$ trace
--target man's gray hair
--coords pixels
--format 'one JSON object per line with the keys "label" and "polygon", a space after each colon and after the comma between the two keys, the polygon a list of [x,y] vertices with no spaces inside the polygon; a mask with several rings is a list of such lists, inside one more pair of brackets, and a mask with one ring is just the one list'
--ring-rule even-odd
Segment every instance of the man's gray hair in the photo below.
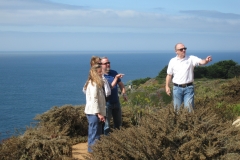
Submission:
{"label": "man's gray hair", "polygon": [[177,48],[177,45],[182,44],[184,43],[177,43],[174,48],[176,52]]}
{"label": "man's gray hair", "polygon": [[108,59],[108,57],[104,56],[105,57],[101,57],[101,61],[103,59]]}

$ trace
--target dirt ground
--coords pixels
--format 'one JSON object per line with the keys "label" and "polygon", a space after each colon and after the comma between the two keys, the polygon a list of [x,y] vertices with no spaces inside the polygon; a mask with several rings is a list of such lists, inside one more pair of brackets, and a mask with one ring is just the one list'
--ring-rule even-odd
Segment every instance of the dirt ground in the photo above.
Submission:
{"label": "dirt ground", "polygon": [[87,143],[81,143],[77,144],[73,146],[72,147],[73,151],[72,149],[72,154],[73,158],[75,158],[79,160],[83,160],[85,159],[84,156],[88,156],[87,145]]}

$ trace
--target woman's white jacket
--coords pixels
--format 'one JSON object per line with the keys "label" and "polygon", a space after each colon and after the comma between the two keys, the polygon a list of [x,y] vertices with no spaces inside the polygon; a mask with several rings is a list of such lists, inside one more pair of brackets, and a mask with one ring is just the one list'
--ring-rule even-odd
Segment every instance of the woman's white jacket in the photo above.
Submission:
{"label": "woman's white jacket", "polygon": [[96,83],[94,83],[92,84],[90,80],[89,82],[86,91],[86,99],[85,114],[95,114],[99,113],[104,116],[106,116],[106,110],[105,106],[106,104],[104,92],[102,86],[101,88],[97,87]]}

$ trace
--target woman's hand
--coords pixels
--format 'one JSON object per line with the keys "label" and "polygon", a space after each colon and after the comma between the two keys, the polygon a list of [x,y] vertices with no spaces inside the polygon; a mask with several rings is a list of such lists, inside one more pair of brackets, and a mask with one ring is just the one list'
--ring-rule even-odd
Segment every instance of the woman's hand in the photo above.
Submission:
{"label": "woman's hand", "polygon": [[101,122],[105,122],[105,117],[102,115],[98,113],[99,114],[97,114],[99,119]]}

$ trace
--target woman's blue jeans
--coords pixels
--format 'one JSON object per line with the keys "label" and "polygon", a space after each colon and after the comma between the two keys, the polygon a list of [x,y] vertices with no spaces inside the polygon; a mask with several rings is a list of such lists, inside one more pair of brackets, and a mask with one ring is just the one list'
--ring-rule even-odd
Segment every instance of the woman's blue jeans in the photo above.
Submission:
{"label": "woman's blue jeans", "polygon": [[191,86],[183,87],[173,86],[173,96],[174,110],[177,111],[180,109],[182,103],[184,102],[184,106],[186,109],[187,107],[190,113],[194,107],[194,87],[192,84]]}
{"label": "woman's blue jeans", "polygon": [[100,138],[101,133],[102,135],[102,121],[101,123],[97,115],[93,115],[87,114],[86,117],[87,115],[88,123],[88,152],[92,152],[91,146],[94,145],[95,141],[95,140],[99,140]]}
{"label": "woman's blue jeans", "polygon": [[122,124],[122,112],[121,107],[119,102],[115,103],[111,103],[107,102],[106,105],[106,119],[104,127],[104,134],[107,135],[109,134],[110,130],[110,121],[113,116],[113,118],[114,128],[119,129]]}

